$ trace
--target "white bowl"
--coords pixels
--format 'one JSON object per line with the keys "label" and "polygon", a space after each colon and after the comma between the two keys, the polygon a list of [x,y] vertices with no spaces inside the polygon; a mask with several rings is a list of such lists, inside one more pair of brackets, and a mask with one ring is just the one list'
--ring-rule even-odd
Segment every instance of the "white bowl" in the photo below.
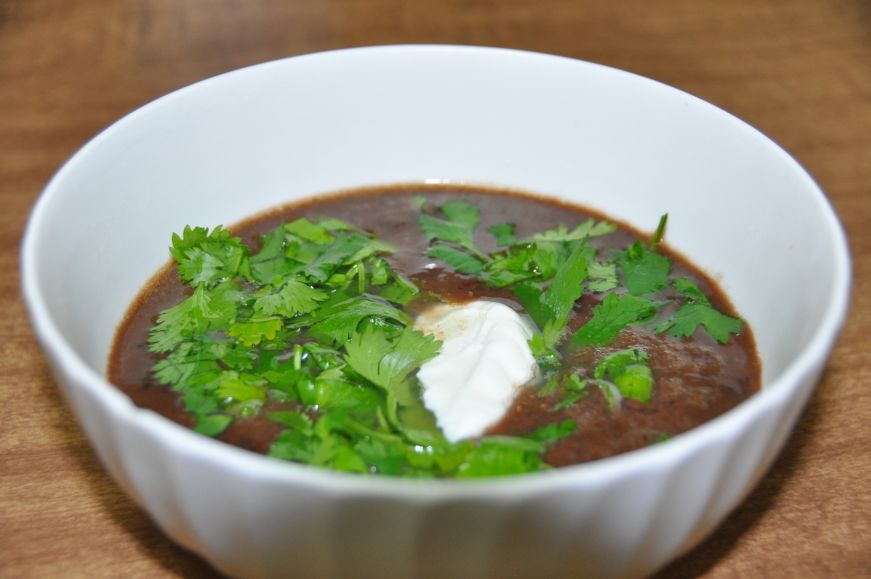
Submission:
{"label": "white bowl", "polygon": [[[261,64],[195,84],[142,107],[99,134],[67,162],[47,186],[32,213],[22,248],[23,290],[36,332],[66,397],[108,471],[172,538],[208,559],[217,569],[234,576],[375,577],[635,577],[650,573],[700,541],[742,500],[778,454],[819,375],[847,312],[850,274],[848,251],[840,224],[816,183],[786,152],[748,125],[705,102],[667,86],[614,69],[560,57],[500,49],[442,46],[395,46],[327,52]],[[642,228],[650,228],[662,212],[670,212],[668,242],[718,279],[755,332],[763,367],[764,390],[734,410],[666,444],[587,464],[540,474],[478,482],[396,480],[343,475],[269,459],[199,436],[133,404],[104,379],[107,357],[115,329],[138,290],[167,259],[168,236],[188,224],[230,224],[266,208],[315,194],[358,186],[435,180],[499,185],[541,193],[587,205]]]}

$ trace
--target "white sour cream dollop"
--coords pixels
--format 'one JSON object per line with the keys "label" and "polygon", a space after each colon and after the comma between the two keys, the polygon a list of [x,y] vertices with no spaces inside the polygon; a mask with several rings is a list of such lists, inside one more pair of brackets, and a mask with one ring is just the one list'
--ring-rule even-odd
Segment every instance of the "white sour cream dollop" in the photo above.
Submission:
{"label": "white sour cream dollop", "polygon": [[422,384],[424,405],[435,415],[438,424],[446,438],[452,442],[482,435],[486,429],[503,417],[520,389],[535,377],[537,366],[527,342],[534,335],[529,323],[509,307],[497,302],[479,300],[464,304],[440,304],[431,307],[418,316],[414,325],[415,329],[432,335],[444,343],[437,356],[421,366],[418,376]]}

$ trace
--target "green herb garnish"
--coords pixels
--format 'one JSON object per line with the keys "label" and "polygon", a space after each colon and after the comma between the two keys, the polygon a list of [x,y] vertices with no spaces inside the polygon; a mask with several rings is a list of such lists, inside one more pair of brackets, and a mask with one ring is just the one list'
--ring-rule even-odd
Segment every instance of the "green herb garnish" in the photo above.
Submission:
{"label": "green herb garnish", "polygon": [[736,334],[741,331],[743,324],[741,320],[724,315],[713,307],[707,298],[692,280],[685,278],[680,278],[673,281],[673,287],[685,297],[685,301],[672,316],[657,326],[656,330],[660,333],[664,331],[675,337],[685,337],[693,335],[698,327],[702,326],[709,335],[720,343],[724,343],[728,341],[730,334]]}
{"label": "green herb garnish", "polygon": [[[152,369],[156,379],[177,391],[198,432],[217,437],[235,421],[261,414],[283,428],[267,453],[274,457],[348,472],[417,477],[470,477],[506,475],[548,468],[541,457],[548,445],[573,431],[573,421],[526,437],[484,437],[478,442],[449,443],[440,432],[431,413],[423,406],[415,373],[421,364],[437,355],[441,342],[412,329],[402,306],[420,294],[416,286],[392,269],[385,257],[393,250],[387,243],[334,218],[317,221],[303,218],[284,224],[262,236],[259,251],[253,251],[225,229],[187,228],[173,239],[171,250],[182,281],[190,287],[190,297],[161,313],[148,338],[149,350],[162,356]],[[474,248],[473,234],[478,222],[478,208],[458,201],[440,208],[443,217],[425,221],[434,238],[450,240],[434,247],[432,253],[468,273],[484,261]],[[565,305],[555,301],[552,306],[565,309]]]}
{"label": "green herb garnish", "polygon": [[605,380],[614,384],[622,397],[645,403],[650,401],[652,395],[653,381],[651,370],[648,361],[648,356],[645,352],[634,349],[629,349],[616,352],[606,357],[597,364],[594,374],[595,380]]}
{"label": "green herb garnish", "polygon": [[[156,379],[177,391],[198,432],[217,437],[235,422],[260,415],[282,428],[268,452],[272,457],[350,472],[415,477],[485,477],[549,469],[543,458],[550,445],[577,434],[574,420],[557,420],[523,436],[485,436],[476,441],[447,442],[422,401],[416,370],[439,353],[440,341],[414,330],[405,306],[420,296],[419,288],[392,268],[387,258],[394,249],[382,240],[339,220],[301,218],[277,227],[261,237],[259,249],[254,251],[224,228],[187,227],[173,238],[170,252],[190,293],[182,302],[160,313],[148,339],[149,350],[161,357],[152,370]],[[480,218],[478,207],[460,200],[428,208],[425,198],[416,198],[421,232],[430,243],[427,254],[459,273],[514,293],[538,327],[529,343],[539,365],[543,393],[559,397],[552,411],[566,412],[589,395],[591,387],[599,387],[613,408],[624,398],[647,404],[655,394],[655,381],[645,351],[608,348],[626,326],[641,324],[678,339],[703,330],[722,343],[741,330],[742,322],[718,312],[693,281],[672,276],[670,258],[656,251],[665,231],[665,216],[648,244],[638,242],[621,251],[605,252],[592,239],[615,231],[613,224],[589,219],[572,227],[561,225],[521,240],[510,222],[488,228],[497,250],[487,255],[475,244]],[[604,348],[591,373],[566,371],[561,360],[575,348]],[[586,324],[571,324],[586,294],[597,304]]]}
{"label": "green herb garnish", "polygon": [[[499,250],[484,256],[474,244],[475,229],[479,220],[478,213],[463,202],[449,202],[436,209],[448,219],[440,219],[428,214],[425,204],[420,205],[420,226],[432,244],[428,255],[440,259],[459,273],[474,276],[490,286],[507,288],[517,297],[539,329],[529,343],[547,385],[553,384],[565,348],[608,346],[627,326],[652,322],[655,331],[675,337],[687,337],[702,328],[720,343],[741,330],[742,322],[718,312],[693,282],[685,278],[671,279],[672,261],[657,250],[665,235],[667,215],[662,216],[648,243],[636,242],[621,251],[601,252],[590,243],[590,238],[608,234],[616,230],[612,224],[589,219],[571,228],[563,225],[537,233],[528,239],[517,239],[512,224],[501,224],[490,228]],[[621,397],[648,403],[653,393],[653,378],[643,352],[628,350],[603,359],[597,367],[596,378],[610,402]],[[584,292],[601,295],[591,318],[566,340],[565,331]],[[555,406],[555,411],[571,407],[585,394],[587,382],[574,375],[565,381],[565,398]],[[657,314],[670,304],[675,304],[669,316],[656,320]],[[668,298],[662,293],[671,286],[680,297]],[[628,359],[631,351],[635,364],[617,363]]]}
{"label": "green herb garnish", "polygon": [[572,339],[573,344],[589,346],[604,345],[611,343],[622,329],[631,324],[648,319],[657,311],[654,304],[647,299],[628,294],[618,295],[610,292],[599,305],[595,307],[593,317],[575,333]]}

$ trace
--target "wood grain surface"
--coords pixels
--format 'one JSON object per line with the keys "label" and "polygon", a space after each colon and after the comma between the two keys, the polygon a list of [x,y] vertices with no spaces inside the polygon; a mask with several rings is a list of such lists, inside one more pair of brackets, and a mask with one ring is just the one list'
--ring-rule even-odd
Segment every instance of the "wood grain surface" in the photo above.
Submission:
{"label": "wood grain surface", "polygon": [[[19,293],[19,244],[29,210],[49,177],[79,146],[117,117],[171,90],[224,71],[280,57],[334,48],[389,43],[456,43],[516,47],[576,57],[622,68],[674,85],[730,111],[762,130],[792,153],[816,177],[845,223],[853,254],[855,277],[850,318],[821,383],[783,454],[759,486],[710,539],[662,571],[658,577],[871,577],[871,252],[871,3],[866,0],[629,1],[513,0],[0,0],[0,357],[0,577],[214,577],[209,565],[169,541],[105,474],[59,395],[31,332]],[[790,217],[786,206],[783,215],[772,216],[772,226]]]}

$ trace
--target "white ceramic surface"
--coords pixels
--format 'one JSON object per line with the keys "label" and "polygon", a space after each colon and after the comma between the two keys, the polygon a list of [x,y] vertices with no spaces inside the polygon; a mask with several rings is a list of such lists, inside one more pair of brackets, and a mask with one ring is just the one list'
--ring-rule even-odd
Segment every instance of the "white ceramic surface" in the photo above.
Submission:
{"label": "white ceramic surface", "polygon": [[[843,231],[820,189],[791,157],[756,130],[705,102],[661,84],[617,70],[564,58],[509,50],[442,46],[399,46],[329,52],[271,62],[216,77],[168,95],[126,116],[83,147],[49,182],[31,216],[22,248],[23,290],[36,332],[66,397],[109,472],[170,536],[229,574],[250,577],[639,577],[651,572],[701,540],[745,496],[775,458],[818,377],[845,316],[849,290],[849,260]],[[738,309],[754,328],[764,368],[765,391],[726,415],[668,443],[599,462],[542,474],[482,482],[408,481],[342,475],[271,460],[201,437],[136,406],[105,382],[104,371],[113,332],[134,296],[167,257],[167,239],[186,224],[231,224],[258,211],[302,197],[352,186],[432,180],[493,184],[528,190],[585,204],[643,228],[653,227],[662,211],[670,212],[668,242],[720,279]]]}

